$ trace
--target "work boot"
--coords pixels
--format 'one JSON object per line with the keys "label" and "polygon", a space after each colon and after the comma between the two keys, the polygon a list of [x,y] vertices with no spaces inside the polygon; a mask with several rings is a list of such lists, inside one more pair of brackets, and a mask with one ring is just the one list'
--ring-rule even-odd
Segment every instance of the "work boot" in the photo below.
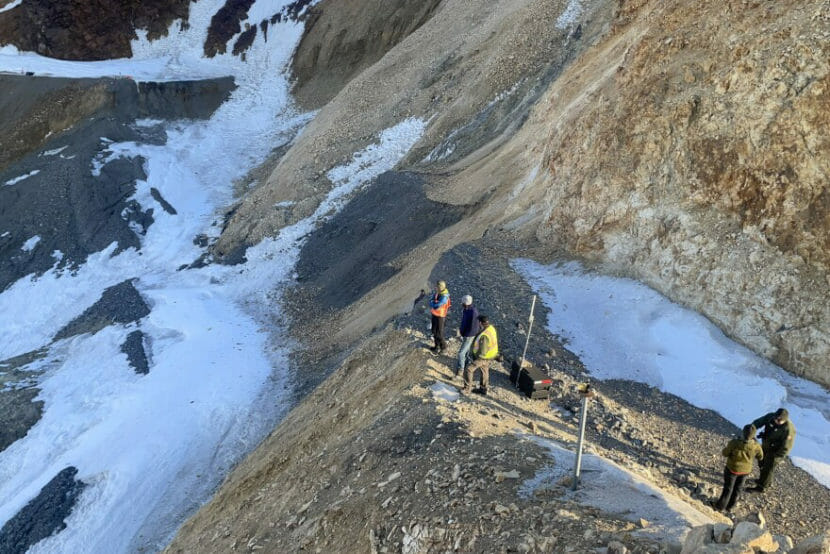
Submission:
{"label": "work boot", "polygon": [[757,485],[747,489],[749,492],[764,493],[765,489],[759,485]]}

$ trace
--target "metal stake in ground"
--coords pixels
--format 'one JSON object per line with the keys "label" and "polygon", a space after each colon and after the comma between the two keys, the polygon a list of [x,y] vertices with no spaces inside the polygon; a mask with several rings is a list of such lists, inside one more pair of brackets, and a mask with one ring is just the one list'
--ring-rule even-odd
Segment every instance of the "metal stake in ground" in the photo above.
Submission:
{"label": "metal stake in ground", "polygon": [[580,480],[582,455],[587,419],[587,410],[588,400],[596,394],[589,383],[579,386],[579,392],[582,398],[579,422],[579,431],[576,455],[575,460],[572,490],[577,490]]}
{"label": "metal stake in ground", "polygon": [[534,319],[534,312],[536,297],[534,294],[532,301],[529,318],[528,319],[528,329],[526,338],[526,342],[524,347],[516,377],[515,388],[519,388],[520,377],[523,368],[528,347],[533,323]]}

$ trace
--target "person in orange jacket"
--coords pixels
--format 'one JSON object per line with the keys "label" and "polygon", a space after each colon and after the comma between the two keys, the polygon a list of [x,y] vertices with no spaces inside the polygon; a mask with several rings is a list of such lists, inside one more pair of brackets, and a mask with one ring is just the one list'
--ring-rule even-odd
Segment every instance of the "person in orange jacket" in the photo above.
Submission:
{"label": "person in orange jacket", "polygon": [[444,329],[446,317],[451,304],[450,295],[445,282],[440,280],[436,282],[436,289],[429,303],[431,316],[432,333],[435,345],[431,350],[434,352],[444,352],[446,348],[446,341],[444,337]]}

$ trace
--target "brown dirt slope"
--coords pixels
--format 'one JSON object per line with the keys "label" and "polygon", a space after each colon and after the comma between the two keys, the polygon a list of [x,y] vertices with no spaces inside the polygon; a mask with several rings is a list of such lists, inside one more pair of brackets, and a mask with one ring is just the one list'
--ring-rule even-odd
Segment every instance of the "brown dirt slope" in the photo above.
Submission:
{"label": "brown dirt slope", "polygon": [[219,255],[277,232],[284,225],[310,214],[332,185],[324,174],[375,139],[377,133],[407,117],[431,118],[424,135],[404,164],[434,175],[430,198],[453,204],[493,203],[471,218],[462,241],[494,224],[532,231],[553,250],[595,262],[606,271],[631,276],[709,317],[732,337],[790,371],[829,384],[830,304],[813,300],[830,292],[830,211],[826,208],[830,159],[827,141],[830,11],[828,0],[806,0],[793,5],[752,1],[733,6],[710,0],[701,3],[646,1],[590,4],[569,27],[556,27],[567,3],[554,1],[481,2],[442,1],[432,17],[368,69],[353,78],[317,115],[263,184],[239,204],[216,248]]}
{"label": "brown dirt slope", "polygon": [[379,60],[393,47],[419,27],[432,16],[441,0],[429,0],[421,2],[368,2],[356,0],[324,0],[310,9],[309,14],[305,21],[305,32],[292,61],[292,72],[296,79],[293,91],[299,103],[310,109],[319,108],[332,99],[350,79]]}
{"label": "brown dirt slope", "polygon": [[[567,5],[566,0],[524,0],[476,1],[449,0],[441,3],[431,18],[394,47],[382,59],[349,81],[337,96],[320,110],[262,186],[241,201],[215,249],[218,256],[234,251],[240,244],[249,245],[277,232],[284,225],[311,214],[332,186],[325,174],[331,168],[348,160],[353,153],[376,141],[379,132],[409,117],[433,118],[422,142],[417,146],[412,158],[419,161],[456,129],[476,119],[483,110],[497,119],[503,114],[493,107],[519,105],[525,96],[537,94],[532,85],[551,80],[555,72],[605,30],[612,15],[611,2],[597,2],[577,39],[572,37],[572,29],[557,29],[555,22]],[[473,132],[460,150],[468,152],[494,140],[503,141],[502,128],[482,117],[480,132]],[[519,122],[527,118],[528,105],[509,114],[509,120]],[[330,10],[346,10],[348,3],[331,3]],[[333,19],[347,12],[336,11]],[[466,195],[457,203],[467,203]],[[368,60],[376,54],[367,51]],[[377,0],[370,5],[386,4]]]}

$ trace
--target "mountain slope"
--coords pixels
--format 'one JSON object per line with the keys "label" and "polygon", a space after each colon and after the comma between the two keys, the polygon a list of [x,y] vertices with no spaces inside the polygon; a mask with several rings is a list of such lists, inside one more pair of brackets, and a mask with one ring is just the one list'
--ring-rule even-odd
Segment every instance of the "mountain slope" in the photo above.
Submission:
{"label": "mountain slope", "polygon": [[[331,185],[324,173],[346,155],[364,146],[373,132],[407,116],[431,117],[425,135],[407,159],[408,165],[426,173],[441,173],[441,185],[430,188],[430,197],[456,204],[495,203],[501,212],[482,217],[488,226],[524,216],[511,225],[528,229],[552,247],[642,280],[663,293],[707,315],[734,338],[791,371],[826,384],[830,381],[824,361],[830,353],[828,304],[812,301],[827,292],[830,215],[826,205],[828,165],[826,137],[820,130],[828,112],[827,2],[805,2],[792,9],[779,4],[750,3],[741,9],[721,10],[721,3],[627,2],[618,7],[605,2],[512,2],[491,7],[452,1],[442,3],[433,17],[369,69],[354,78],[318,115],[279,163],[266,183],[240,203],[216,249],[221,254],[257,241],[311,212]],[[558,23],[571,5],[576,18]]]}

